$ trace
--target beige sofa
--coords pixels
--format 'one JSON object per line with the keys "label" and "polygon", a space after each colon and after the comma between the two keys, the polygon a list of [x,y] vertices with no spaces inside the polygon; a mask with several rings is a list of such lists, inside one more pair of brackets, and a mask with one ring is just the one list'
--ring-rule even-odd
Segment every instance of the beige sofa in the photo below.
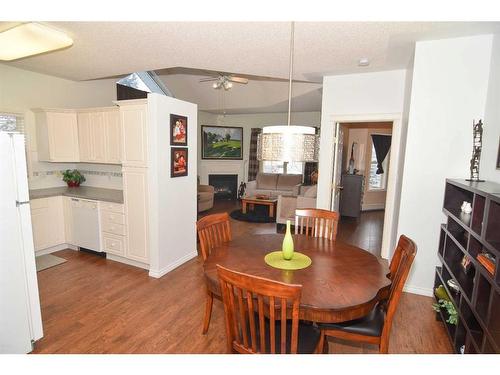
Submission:
{"label": "beige sofa", "polygon": [[295,210],[298,208],[316,208],[317,185],[310,186],[300,186],[300,194],[297,196],[291,196],[281,195],[278,197],[276,217],[276,224],[286,224],[286,220],[291,220],[293,225],[295,221]]}
{"label": "beige sofa", "polygon": [[210,185],[202,185],[198,184],[197,190],[198,198],[198,212],[200,212],[208,210],[212,208],[214,203],[214,187]]}
{"label": "beige sofa", "polygon": [[299,190],[302,182],[302,175],[258,173],[255,181],[249,181],[246,185],[245,196],[247,197],[254,196],[258,194],[265,195],[269,195],[270,197],[287,196],[295,196],[299,194]]}

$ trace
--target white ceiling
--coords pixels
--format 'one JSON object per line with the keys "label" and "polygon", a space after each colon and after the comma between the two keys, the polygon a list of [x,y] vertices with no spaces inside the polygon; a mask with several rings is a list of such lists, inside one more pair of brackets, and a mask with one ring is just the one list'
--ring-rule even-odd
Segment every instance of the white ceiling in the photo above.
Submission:
{"label": "white ceiling", "polygon": [[[74,39],[74,45],[68,49],[27,58],[8,63],[8,65],[74,80],[85,80],[124,75],[136,71],[165,69],[179,67],[284,79],[288,79],[290,38],[290,23],[275,22],[86,22],[52,22],[46,23],[64,31]],[[406,68],[413,54],[415,41],[500,32],[500,22],[297,22],[295,28],[294,79],[313,82],[314,84],[294,83],[294,97],[293,110],[320,110],[321,94],[318,89],[324,75],[355,73]],[[287,84],[277,80],[251,80],[248,85],[235,85],[225,96],[225,107],[229,112],[273,112],[286,110]],[[198,103],[201,109],[216,111],[220,109],[219,91],[211,89],[210,83],[198,83],[199,79],[207,75],[196,74],[188,73],[161,76],[177,97]],[[360,57],[370,58],[370,67],[358,67],[357,62]],[[13,23],[0,22],[0,30],[7,28]]]}

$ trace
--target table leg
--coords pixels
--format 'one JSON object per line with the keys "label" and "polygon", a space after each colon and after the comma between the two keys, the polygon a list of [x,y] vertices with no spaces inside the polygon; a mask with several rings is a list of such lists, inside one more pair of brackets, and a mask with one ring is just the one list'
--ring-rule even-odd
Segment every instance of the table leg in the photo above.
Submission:
{"label": "table leg", "polygon": [[270,204],[272,205],[269,205],[269,215],[271,218],[274,217],[274,204]]}
{"label": "table leg", "polygon": [[244,201],[242,203],[242,213],[245,214],[246,214],[247,210],[247,203],[248,202]]}
{"label": "table leg", "polygon": [[253,211],[254,211],[254,205],[255,204],[251,203],[249,205],[250,210]]}

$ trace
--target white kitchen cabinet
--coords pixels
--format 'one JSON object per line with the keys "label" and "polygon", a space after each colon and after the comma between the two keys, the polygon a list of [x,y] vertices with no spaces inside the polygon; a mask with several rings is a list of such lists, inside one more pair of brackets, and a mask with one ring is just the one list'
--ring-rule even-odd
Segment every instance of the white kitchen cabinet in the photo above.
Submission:
{"label": "white kitchen cabinet", "polygon": [[80,162],[94,162],[94,158],[92,148],[92,129],[90,117],[90,112],[84,112],[82,113],[78,113],[77,117],[78,129],[79,150]]}
{"label": "white kitchen cabinet", "polygon": [[129,101],[122,101],[118,102],[120,109],[120,120],[122,144],[122,165],[134,167],[147,167],[147,100],[131,100]]}
{"label": "white kitchen cabinet", "polygon": [[79,110],[78,115],[79,144],[80,160],[83,162],[96,163],[117,164],[121,164],[121,135],[118,108],[114,108],[91,109]]}
{"label": "white kitchen cabinet", "polygon": [[51,247],[62,244],[66,242],[66,238],[64,216],[63,197],[61,196],[47,198],[37,199],[30,201],[34,244],[35,251],[39,251]]}
{"label": "white kitchen cabinet", "polygon": [[103,118],[105,126],[105,134],[104,134],[106,154],[106,162],[110,164],[120,164],[122,159],[121,146],[122,141],[121,136],[120,118],[120,114],[118,108],[103,113]]}
{"label": "white kitchen cabinet", "polygon": [[102,250],[105,252],[122,257],[126,257],[126,241],[125,237],[126,233],[124,209],[124,205],[122,204],[106,202],[99,202],[100,211],[101,235]]}
{"label": "white kitchen cabinet", "polygon": [[37,143],[38,158],[40,161],[57,162],[79,162],[79,147],[78,136],[77,115],[75,110],[62,110],[34,109],[36,125]]}
{"label": "white kitchen cabinet", "polygon": [[148,229],[149,216],[148,213],[148,195],[147,172],[147,168],[127,167],[122,167],[123,182],[124,204],[125,211],[126,243],[125,249],[126,257],[130,259],[149,264],[149,252]]}

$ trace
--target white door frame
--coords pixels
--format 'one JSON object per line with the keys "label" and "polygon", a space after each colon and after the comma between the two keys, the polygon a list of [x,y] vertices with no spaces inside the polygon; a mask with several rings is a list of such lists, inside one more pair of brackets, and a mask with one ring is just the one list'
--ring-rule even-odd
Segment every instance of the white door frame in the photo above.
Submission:
{"label": "white door frame", "polygon": [[[399,157],[404,154],[404,144],[402,144],[402,113],[384,113],[380,114],[364,114],[342,115],[332,115],[329,122],[332,124],[340,123],[389,122],[393,122],[390,159],[389,161],[390,165],[387,183],[387,190],[382,242],[381,253],[381,257],[388,260],[396,243],[397,227],[399,212],[399,202],[396,202],[396,197],[399,193],[402,181],[401,180],[402,174],[397,173],[401,169],[402,158]],[[328,165],[322,165],[319,174],[331,175],[333,170],[333,157]],[[331,181],[328,187],[329,191],[330,201],[328,205],[330,207],[332,198]],[[327,133],[322,131],[322,134]]]}

